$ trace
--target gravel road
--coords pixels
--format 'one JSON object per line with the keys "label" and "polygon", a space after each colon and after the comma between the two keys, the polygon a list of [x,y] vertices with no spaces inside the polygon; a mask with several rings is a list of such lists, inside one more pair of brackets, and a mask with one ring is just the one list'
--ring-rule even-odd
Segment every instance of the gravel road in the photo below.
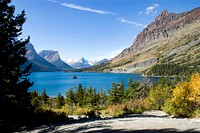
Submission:
{"label": "gravel road", "polygon": [[167,133],[191,132],[200,133],[200,119],[185,119],[187,118],[181,119],[173,118],[169,116],[165,113],[161,111],[147,111],[140,115],[135,114],[122,117],[118,118],[114,118],[94,119],[86,119],[74,121],[74,122],[70,124],[57,125],[41,126],[34,130],[28,132],[33,133],[41,133],[45,132],[56,133],[69,133],[80,133],[87,132],[96,133],[101,132],[105,133],[116,132],[122,132],[143,133],[152,133],[169,132]]}

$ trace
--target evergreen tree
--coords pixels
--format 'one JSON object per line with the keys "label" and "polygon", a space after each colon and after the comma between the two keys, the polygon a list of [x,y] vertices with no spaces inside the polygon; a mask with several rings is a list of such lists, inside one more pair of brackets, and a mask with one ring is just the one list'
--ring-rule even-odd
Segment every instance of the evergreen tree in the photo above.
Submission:
{"label": "evergreen tree", "polygon": [[109,92],[109,100],[110,104],[117,104],[122,102],[124,97],[124,84],[123,83],[117,84],[119,83],[112,83],[112,86],[111,90],[109,90],[108,94]]}
{"label": "evergreen tree", "polygon": [[63,108],[61,107],[65,104],[64,100],[64,97],[62,96],[60,92],[59,92],[56,98],[56,106],[58,109]]}
{"label": "evergreen tree", "polygon": [[98,101],[96,100],[98,100],[96,92],[96,89],[93,89],[91,85],[90,88],[88,90],[88,98],[87,96],[89,106],[93,107],[97,105],[98,103]]}
{"label": "evergreen tree", "polygon": [[77,96],[77,101],[81,107],[84,103],[84,92],[81,84],[78,85]]}
{"label": "evergreen tree", "polygon": [[41,98],[41,99],[44,103],[45,105],[46,103],[48,98],[49,98],[46,92],[46,91],[45,87],[42,93]]}
{"label": "evergreen tree", "polygon": [[36,91],[30,92],[31,104],[35,109],[40,106],[40,96],[38,92],[39,91],[34,90]]}
{"label": "evergreen tree", "polygon": [[125,91],[125,98],[128,100],[134,99],[138,99],[138,95],[139,95],[137,90],[140,85],[140,82],[139,81],[133,82],[133,81],[132,77],[131,77],[128,82],[128,87]]}
{"label": "evergreen tree", "polygon": [[10,122],[16,122],[16,120],[22,120],[26,118],[26,112],[30,107],[30,98],[28,93],[28,89],[32,84],[27,77],[30,73],[29,72],[31,65],[27,66],[24,70],[21,70],[21,66],[28,60],[25,58],[26,50],[26,45],[29,41],[29,38],[24,40],[19,38],[22,33],[22,26],[26,20],[25,16],[25,12],[23,11],[19,14],[15,16],[15,8],[12,4],[10,6],[11,0],[0,0],[0,108],[1,106],[0,113],[0,125],[5,124],[5,121]]}
{"label": "evergreen tree", "polygon": [[124,94],[125,90],[124,83],[122,82],[119,84],[118,91],[119,103],[121,103],[124,99]]}
{"label": "evergreen tree", "polygon": [[68,104],[72,105],[76,103],[75,94],[72,87],[71,89],[70,87],[69,91],[66,92],[66,100]]}
{"label": "evergreen tree", "polygon": [[99,97],[99,104],[103,107],[105,107],[107,104],[107,99],[106,90],[102,90],[102,91],[98,93]]}

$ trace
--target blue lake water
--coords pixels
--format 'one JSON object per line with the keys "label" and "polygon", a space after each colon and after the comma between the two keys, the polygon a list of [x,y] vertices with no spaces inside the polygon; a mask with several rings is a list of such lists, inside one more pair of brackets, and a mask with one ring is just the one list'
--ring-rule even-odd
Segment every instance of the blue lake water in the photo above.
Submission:
{"label": "blue lake water", "polygon": [[[29,77],[32,82],[34,82],[34,84],[29,90],[29,91],[38,90],[39,93],[42,93],[43,89],[45,88],[49,96],[56,96],[59,92],[64,96],[65,96],[65,92],[69,90],[72,87],[77,87],[79,83],[80,84],[84,87],[90,88],[89,87],[91,86],[97,90],[97,91],[101,91],[105,89],[107,91],[112,88],[111,87],[112,83],[115,82],[119,83],[120,82],[124,82],[124,85],[127,86],[127,83],[130,77],[132,77],[133,81],[137,81],[153,83],[158,81],[160,79],[155,77],[148,78],[150,77],[144,77],[138,74],[131,74],[111,73],[97,73],[79,72],[75,73],[71,72],[33,72]],[[73,75],[77,75],[77,79],[72,79]]]}

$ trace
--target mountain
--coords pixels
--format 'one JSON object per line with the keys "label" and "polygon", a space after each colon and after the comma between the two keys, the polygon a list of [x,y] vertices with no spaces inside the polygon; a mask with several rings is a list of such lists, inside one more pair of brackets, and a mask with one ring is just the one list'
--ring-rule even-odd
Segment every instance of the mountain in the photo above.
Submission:
{"label": "mountain", "polygon": [[[159,16],[156,17],[154,21],[140,32],[137,36],[133,43],[130,47],[125,49],[117,56],[110,61],[105,65],[100,67],[102,71],[117,72],[143,72],[147,71],[154,66],[158,64],[167,63],[177,64],[180,65],[193,63],[200,62],[200,8],[197,8],[190,11],[181,13],[180,14],[170,13],[166,10],[162,12]],[[193,67],[195,66],[190,66]]]}
{"label": "mountain", "polygon": [[93,64],[89,61],[85,59],[82,57],[82,58],[77,60],[75,59],[68,60],[67,63],[75,69],[86,68],[93,66]]}
{"label": "mountain", "polygon": [[98,65],[108,62],[109,60],[105,58],[101,60],[90,61],[85,59],[86,58],[81,57],[83,58],[76,60],[78,59],[71,59],[67,61],[66,62],[71,66],[76,69],[87,68]]}
{"label": "mountain", "polygon": [[48,50],[44,50],[40,52],[39,55],[46,60],[54,65],[59,69],[64,70],[72,70],[73,68],[63,61],[61,59],[59,55],[58,51]]}
{"label": "mountain", "polygon": [[26,65],[32,63],[32,67],[31,70],[34,71],[58,71],[59,69],[55,66],[44,59],[39,55],[37,53],[34,48],[34,46],[30,43],[29,42],[26,46],[27,50],[26,57],[28,60],[25,64]]}
{"label": "mountain", "polygon": [[98,60],[91,62],[93,65],[98,65],[103,63],[107,63],[109,60],[105,58],[101,60]]}

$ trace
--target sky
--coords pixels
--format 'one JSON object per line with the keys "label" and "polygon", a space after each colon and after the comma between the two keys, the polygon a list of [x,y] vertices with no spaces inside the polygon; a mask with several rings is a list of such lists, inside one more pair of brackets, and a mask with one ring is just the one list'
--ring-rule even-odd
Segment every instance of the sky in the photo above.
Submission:
{"label": "sky", "polygon": [[23,10],[25,10],[27,20],[24,25],[21,38],[26,38],[30,36],[30,41],[34,46],[37,52],[44,50],[53,50],[58,51],[62,60],[66,61],[72,59],[78,59],[83,57],[89,60],[99,60],[105,58],[111,59],[120,53],[122,50],[131,46],[136,36],[160,14],[164,10],[168,10],[168,12],[179,13],[191,10],[196,7],[200,7],[200,0],[12,0],[12,4],[15,6],[17,15]]}

